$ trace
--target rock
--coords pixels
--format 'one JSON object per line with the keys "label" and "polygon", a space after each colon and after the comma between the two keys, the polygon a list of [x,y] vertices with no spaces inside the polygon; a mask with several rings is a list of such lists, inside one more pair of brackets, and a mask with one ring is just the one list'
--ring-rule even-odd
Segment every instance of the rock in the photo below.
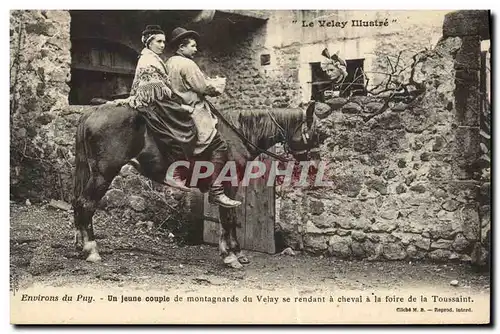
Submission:
{"label": "rock", "polygon": [[367,230],[371,224],[369,220],[367,218],[363,217],[359,217],[359,218],[352,220],[351,219],[351,224],[352,228],[358,229],[361,230]]}
{"label": "rock", "polygon": [[458,286],[459,283],[458,280],[452,280],[450,283],[451,286]]}
{"label": "rock", "polygon": [[121,177],[126,177],[134,175],[138,175],[138,171],[132,166],[128,164],[125,164],[121,169],[119,175],[123,176]]}
{"label": "rock", "polygon": [[146,204],[145,199],[139,196],[132,195],[129,199],[129,204],[132,209],[138,212],[141,212],[145,210],[146,208]]}
{"label": "rock", "polygon": [[383,103],[379,102],[370,102],[365,105],[366,111],[366,112],[370,113],[374,113],[379,111],[384,105]]}
{"label": "rock", "polygon": [[385,195],[387,194],[387,184],[383,181],[375,179],[374,179],[367,181],[366,184],[369,188],[373,189],[379,192],[380,194]]}
{"label": "rock", "polygon": [[351,233],[351,238],[354,240],[361,241],[365,240],[367,234],[362,231],[357,230],[353,230]]}
{"label": "rock", "polygon": [[379,260],[382,255],[383,247],[381,244],[373,245],[372,243],[371,247],[365,240],[365,250],[368,255],[369,253],[369,257],[366,259],[369,261],[374,261]]}
{"label": "rock", "polygon": [[311,200],[310,205],[310,210],[311,214],[316,215],[321,215],[324,211],[324,203],[320,201],[315,200]]}
{"label": "rock", "polygon": [[413,244],[417,247],[424,250],[429,250],[431,246],[431,240],[427,238],[419,237],[421,236],[416,236],[414,240]]}
{"label": "rock", "polygon": [[409,245],[406,250],[407,253],[409,258],[414,259],[421,259],[425,257],[425,253],[421,251],[420,251],[413,245]]}
{"label": "rock", "polygon": [[394,222],[383,220],[379,221],[377,221],[373,224],[371,226],[371,231],[378,232],[385,232],[389,233],[395,230],[397,226],[398,225]]}
{"label": "rock", "polygon": [[412,173],[412,174],[407,175],[405,178],[405,183],[407,186],[411,186],[409,185],[415,180],[416,176],[416,175]]}
{"label": "rock", "polygon": [[433,151],[439,151],[443,148],[445,143],[444,139],[440,136],[439,136],[435,138],[435,142],[432,148]]}
{"label": "rock", "polygon": [[350,208],[349,212],[352,213],[350,214],[356,218],[359,218],[361,216],[362,212],[360,207],[358,206],[360,205],[354,205]]}
{"label": "rock", "polygon": [[433,251],[428,254],[428,258],[437,262],[447,262],[449,259],[449,257],[452,253],[448,250],[438,249]]}
{"label": "rock", "polygon": [[365,256],[365,252],[361,243],[354,241],[351,244],[351,246],[352,252],[355,257],[357,257],[361,258]]}
{"label": "rock", "polygon": [[29,199],[26,199],[25,204],[27,206],[31,206],[31,203]]}
{"label": "rock", "polygon": [[311,220],[308,220],[306,223],[305,232],[309,234],[322,234],[323,232],[323,231],[314,225]]}
{"label": "rock", "polygon": [[341,257],[346,258],[350,257],[352,252],[351,251],[350,247],[351,239],[348,237],[342,237],[334,235],[330,237],[328,244],[329,244],[328,248],[329,254]]}
{"label": "rock", "polygon": [[304,249],[309,252],[315,254],[324,251],[328,249],[328,237],[324,235],[321,235],[314,234],[310,235],[305,235],[303,240],[304,244]]}
{"label": "rock", "polygon": [[402,158],[398,160],[398,164],[397,164],[399,168],[405,168],[407,164],[406,160],[403,158]]}
{"label": "rock", "polygon": [[[441,217],[437,217],[441,220],[435,221],[429,228],[429,233],[431,234],[432,238],[436,239],[440,238],[449,240],[454,239],[457,233],[463,233],[462,225],[455,219],[446,220]],[[451,215],[450,218],[454,218]]]}
{"label": "rock", "polygon": [[396,105],[391,108],[391,110],[397,112],[401,112],[405,111],[408,107],[408,105],[404,103],[400,102],[399,101]]}
{"label": "rock", "polygon": [[406,193],[407,190],[405,185],[403,184],[399,184],[396,188],[396,192],[397,194]]}
{"label": "rock", "polygon": [[125,194],[122,190],[116,189],[111,189],[107,191],[102,200],[105,206],[109,208],[116,207],[120,207],[124,205],[125,203]]}
{"label": "rock", "polygon": [[399,211],[390,209],[388,210],[383,210],[381,214],[381,218],[388,220],[393,220],[397,218],[398,216],[398,212]]}
{"label": "rock", "polygon": [[453,241],[444,239],[438,239],[438,240],[431,243],[431,249],[449,249],[451,246]]}
{"label": "rock", "polygon": [[342,236],[346,236],[350,234],[351,232],[350,230],[340,229],[337,230],[337,235]]}
{"label": "rock", "polygon": [[440,206],[447,211],[452,212],[457,210],[460,204],[460,203],[454,200],[450,199],[446,201]]}
{"label": "rock", "polygon": [[281,255],[285,255],[294,256],[296,255],[292,248],[291,247],[287,247],[287,248],[283,250],[280,254]]}
{"label": "rock", "polygon": [[327,104],[330,105],[331,108],[335,110],[339,110],[341,108],[348,102],[347,99],[338,97],[336,97],[326,101]]}
{"label": "rock", "polygon": [[385,258],[389,260],[401,260],[405,258],[407,254],[401,244],[397,243],[389,243],[391,244],[387,244],[383,245],[383,249],[382,252]]}
{"label": "rock", "polygon": [[148,228],[152,228],[154,226],[154,222],[150,221],[141,221],[139,222],[134,225],[139,226],[145,225]]}
{"label": "rock", "polygon": [[334,181],[335,187],[334,192],[341,195],[346,195],[353,198],[358,195],[362,187],[362,181],[360,177],[353,175],[338,175]]}
{"label": "rock", "polygon": [[439,198],[446,198],[448,196],[446,191],[445,190],[441,188],[437,188],[434,192],[433,195],[434,197]]}
{"label": "rock", "polygon": [[68,203],[64,201],[59,200],[55,200],[51,199],[48,205],[50,207],[57,208],[55,209],[60,209],[66,211],[70,211],[72,210],[72,206]]}
{"label": "rock", "polygon": [[418,184],[417,185],[413,185],[410,187],[410,191],[411,190],[418,193],[425,193],[426,191],[426,187],[424,185]]}
{"label": "rock", "polygon": [[[316,102],[315,105],[315,110],[314,112],[316,116],[320,119],[323,119],[327,117],[331,114],[332,110],[332,107],[328,104],[323,103],[319,102]],[[337,108],[333,108],[334,110]]]}
{"label": "rock", "polygon": [[385,179],[388,180],[395,178],[397,175],[397,174],[394,170],[390,169],[392,170],[387,171],[385,175],[384,176]]}
{"label": "rock", "polygon": [[401,118],[399,114],[390,112],[391,111],[387,111],[382,114],[373,118],[371,123],[372,123],[371,127],[372,129],[377,128],[385,129],[386,130],[390,130],[401,129],[402,127],[401,122]]}
{"label": "rock", "polygon": [[430,153],[426,152],[422,153],[420,156],[420,160],[423,161],[430,161],[431,157]]}
{"label": "rock", "polygon": [[337,225],[344,229],[349,229],[353,227],[352,220],[346,217],[338,217],[338,220],[336,221]]}
{"label": "rock", "polygon": [[342,107],[342,112],[346,114],[358,114],[362,112],[363,110],[363,108],[358,104],[353,102],[349,102]]}
{"label": "rock", "polygon": [[476,204],[468,204],[463,206],[460,210],[460,217],[462,221],[467,223],[463,223],[463,233],[466,238],[471,241],[474,241],[478,239],[480,224],[478,209]]}
{"label": "rock", "polygon": [[323,229],[331,229],[335,227],[336,225],[336,218],[331,216],[321,217],[313,216],[315,217],[311,217],[313,224],[317,227]]}

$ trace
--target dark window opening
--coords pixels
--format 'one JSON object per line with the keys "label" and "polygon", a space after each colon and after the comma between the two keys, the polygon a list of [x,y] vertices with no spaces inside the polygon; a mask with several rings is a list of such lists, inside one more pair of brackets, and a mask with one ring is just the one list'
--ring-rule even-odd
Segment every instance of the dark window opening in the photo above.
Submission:
{"label": "dark window opening", "polygon": [[133,50],[125,46],[115,42],[106,40],[91,38],[87,38],[72,40],[71,87],[69,98],[69,104],[85,105],[92,104],[92,99],[101,99],[110,100],[127,97],[130,91],[135,71],[135,67],[137,62],[137,53]]}
{"label": "dark window opening", "polygon": [[364,71],[364,59],[352,59],[350,60],[346,60],[347,68],[347,76],[341,83],[333,84],[328,76],[321,68],[320,62],[311,63],[312,83],[311,99],[316,101],[323,102],[332,96],[337,96],[344,97],[360,95],[366,95]]}

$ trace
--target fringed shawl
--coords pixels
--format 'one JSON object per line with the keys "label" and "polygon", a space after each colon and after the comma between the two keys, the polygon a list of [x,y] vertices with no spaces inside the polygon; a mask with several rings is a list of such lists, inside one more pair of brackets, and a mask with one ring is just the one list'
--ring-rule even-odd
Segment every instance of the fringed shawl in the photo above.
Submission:
{"label": "fringed shawl", "polygon": [[170,88],[170,81],[163,61],[159,56],[149,49],[146,48],[142,50],[136,69],[135,75],[130,94],[131,98],[129,103],[133,108],[137,108],[141,106],[146,106],[155,101],[161,101],[168,97],[168,98],[172,98],[172,92]]}

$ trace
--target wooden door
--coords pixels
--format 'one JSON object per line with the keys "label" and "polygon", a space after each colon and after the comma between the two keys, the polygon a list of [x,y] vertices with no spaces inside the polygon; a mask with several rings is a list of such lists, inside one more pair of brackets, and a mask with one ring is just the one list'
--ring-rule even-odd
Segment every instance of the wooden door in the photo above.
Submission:
{"label": "wooden door", "polygon": [[[273,254],[276,252],[275,247],[274,230],[275,224],[275,186],[267,186],[267,178],[260,179],[246,187],[240,187],[235,199],[242,201],[242,205],[237,208],[237,221],[239,225],[237,228],[237,236],[242,249],[263,252]],[[204,195],[204,227],[203,238],[204,242],[212,244],[218,244],[220,236],[222,232],[222,227],[219,222],[218,206],[213,205],[208,202],[208,194]],[[256,158],[263,161],[264,157]],[[265,155],[265,159],[270,158]]]}

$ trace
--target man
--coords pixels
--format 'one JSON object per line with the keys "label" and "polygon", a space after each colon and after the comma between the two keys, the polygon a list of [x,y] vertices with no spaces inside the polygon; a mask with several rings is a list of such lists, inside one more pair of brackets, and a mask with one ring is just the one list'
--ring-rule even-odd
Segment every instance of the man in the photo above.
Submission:
{"label": "man", "polygon": [[226,144],[222,139],[216,129],[217,119],[210,108],[205,96],[216,96],[221,94],[214,81],[205,76],[193,59],[197,51],[197,40],[200,35],[196,32],[179,27],[174,29],[169,43],[176,53],[166,61],[166,66],[170,81],[172,91],[182,99],[182,104],[188,105],[193,108],[192,116],[197,132],[197,139],[193,155],[204,156],[209,156],[211,161],[214,165],[214,171],[210,179],[209,199],[213,203],[226,207],[234,207],[239,206],[241,202],[231,199],[225,195],[223,185],[213,184],[228,159],[228,149]]}

